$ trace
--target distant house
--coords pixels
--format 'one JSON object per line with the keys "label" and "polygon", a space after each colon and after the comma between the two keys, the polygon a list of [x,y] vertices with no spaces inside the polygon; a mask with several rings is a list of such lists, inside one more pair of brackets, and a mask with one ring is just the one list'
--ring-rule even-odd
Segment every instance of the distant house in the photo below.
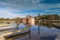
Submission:
{"label": "distant house", "polygon": [[32,18],[33,17],[29,15],[27,16],[26,17],[22,19],[22,22],[25,24],[35,24],[35,20],[36,19]]}

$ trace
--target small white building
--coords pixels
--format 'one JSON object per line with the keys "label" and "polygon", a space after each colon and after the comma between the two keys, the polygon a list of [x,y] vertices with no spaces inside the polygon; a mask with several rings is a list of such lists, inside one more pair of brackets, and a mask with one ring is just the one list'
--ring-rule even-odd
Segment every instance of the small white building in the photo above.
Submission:
{"label": "small white building", "polygon": [[35,18],[31,18],[29,21],[31,25],[35,25]]}
{"label": "small white building", "polygon": [[28,24],[33,25],[35,24],[35,18],[32,17],[28,15],[29,16],[25,16],[27,17],[22,20],[24,24]]}

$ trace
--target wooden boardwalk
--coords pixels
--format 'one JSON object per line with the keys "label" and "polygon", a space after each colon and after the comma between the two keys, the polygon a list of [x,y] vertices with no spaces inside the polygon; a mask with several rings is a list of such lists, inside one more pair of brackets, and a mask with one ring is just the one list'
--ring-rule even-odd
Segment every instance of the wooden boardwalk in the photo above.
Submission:
{"label": "wooden boardwalk", "polygon": [[53,23],[53,25],[52,23],[53,27],[58,28],[56,29],[60,29],[60,23]]}
{"label": "wooden boardwalk", "polygon": [[53,23],[54,26],[60,27],[60,23]]}
{"label": "wooden boardwalk", "polygon": [[26,29],[21,30],[9,31],[7,31],[0,33],[0,40],[7,40],[5,38],[13,37],[14,36],[25,33],[29,32],[29,29],[28,28],[24,28]]}

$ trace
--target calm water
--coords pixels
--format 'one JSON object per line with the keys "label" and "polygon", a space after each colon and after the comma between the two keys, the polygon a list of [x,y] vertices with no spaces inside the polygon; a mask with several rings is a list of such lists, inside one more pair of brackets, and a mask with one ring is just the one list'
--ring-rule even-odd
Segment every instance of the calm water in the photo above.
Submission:
{"label": "calm water", "polygon": [[10,38],[7,39],[9,40],[60,40],[60,29],[56,28],[49,24],[45,25],[37,24],[39,25],[33,25],[27,26],[23,24],[20,24],[19,27],[19,29],[23,29],[27,27],[31,28],[30,29],[30,32],[22,35],[18,35],[14,37]]}

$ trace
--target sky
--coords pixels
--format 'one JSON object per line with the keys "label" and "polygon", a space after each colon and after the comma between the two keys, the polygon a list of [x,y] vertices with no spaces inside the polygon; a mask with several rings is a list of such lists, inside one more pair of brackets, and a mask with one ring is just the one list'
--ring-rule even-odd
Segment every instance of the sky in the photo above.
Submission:
{"label": "sky", "polygon": [[22,17],[24,17],[28,15],[35,16],[37,16],[39,13],[40,15],[47,14],[56,14],[60,15],[60,0],[0,0],[0,17],[9,18]]}

